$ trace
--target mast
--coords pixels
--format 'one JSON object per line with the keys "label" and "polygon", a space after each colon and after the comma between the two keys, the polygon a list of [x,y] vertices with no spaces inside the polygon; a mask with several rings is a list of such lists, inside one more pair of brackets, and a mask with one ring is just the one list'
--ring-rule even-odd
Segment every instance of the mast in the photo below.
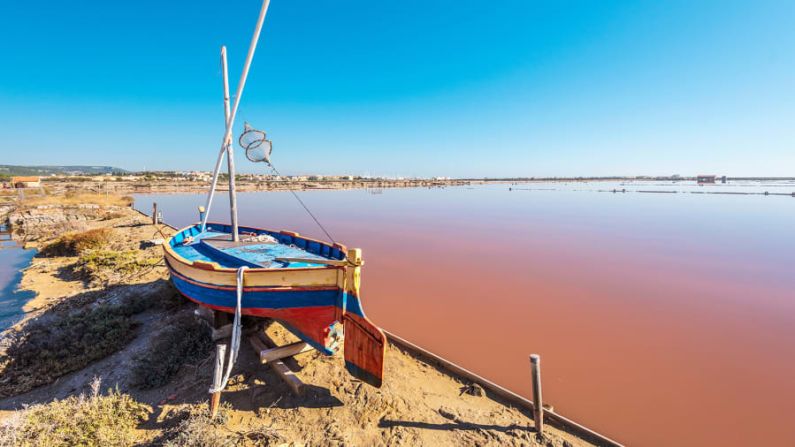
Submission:
{"label": "mast", "polygon": [[[234,122],[253,57],[269,5],[270,0],[263,0],[259,16],[249,48],[244,66],[237,89],[234,104],[231,110],[231,113],[226,122],[226,129],[222,142],[220,151],[213,175],[213,179],[207,200],[206,211],[201,227],[202,233],[206,228],[206,224],[210,211],[211,204],[217,182],[218,174],[223,155],[227,148],[231,146],[231,138]],[[230,180],[230,197],[234,197],[234,193],[231,189],[234,180]],[[229,178],[233,178],[232,171]]]}
{"label": "mast", "polygon": [[[235,181],[234,146],[230,139],[226,146],[229,180],[229,187],[230,209],[232,232],[232,241],[239,241],[238,226],[238,220],[236,194]],[[225,122],[229,122],[230,112],[230,104],[226,47],[222,45],[221,54],[221,59],[223,79],[223,98],[224,104]]]}

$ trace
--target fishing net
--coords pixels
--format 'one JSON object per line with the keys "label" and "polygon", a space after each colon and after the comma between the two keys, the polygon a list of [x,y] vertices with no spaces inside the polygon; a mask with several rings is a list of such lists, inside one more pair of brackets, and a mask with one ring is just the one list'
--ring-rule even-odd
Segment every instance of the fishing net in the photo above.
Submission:
{"label": "fishing net", "polygon": [[243,132],[239,138],[239,144],[245,151],[246,157],[253,162],[264,162],[270,165],[270,157],[272,150],[272,145],[271,141],[266,139],[266,132],[252,128],[248,123],[245,123]]}

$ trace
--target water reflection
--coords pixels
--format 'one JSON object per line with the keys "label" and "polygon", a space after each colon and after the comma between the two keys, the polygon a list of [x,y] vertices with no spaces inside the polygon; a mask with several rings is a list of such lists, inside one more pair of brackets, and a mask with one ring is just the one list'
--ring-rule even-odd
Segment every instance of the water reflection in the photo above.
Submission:
{"label": "water reflection", "polygon": [[35,254],[35,250],[25,250],[14,241],[5,227],[0,226],[0,331],[4,330],[20,320],[24,314],[22,307],[35,295],[31,292],[16,290],[22,275],[21,270],[27,267]]}

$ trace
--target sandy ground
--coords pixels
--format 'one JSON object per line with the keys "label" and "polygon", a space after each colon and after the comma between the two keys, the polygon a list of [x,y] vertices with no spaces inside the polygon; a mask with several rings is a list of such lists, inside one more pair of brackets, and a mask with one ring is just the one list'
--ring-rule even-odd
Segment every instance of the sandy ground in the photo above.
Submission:
{"label": "sandy ground", "polygon": [[[489,395],[477,396],[464,392],[471,384],[424,362],[410,353],[390,345],[387,350],[384,386],[378,390],[350,377],[339,354],[330,358],[311,350],[285,362],[306,385],[303,396],[294,396],[276,373],[261,363],[245,340],[231,380],[221,399],[229,406],[229,418],[223,429],[240,432],[268,426],[274,434],[276,444],[299,445],[470,445],[487,446],[510,445],[578,446],[591,445],[572,435],[548,426],[543,440],[537,439],[530,414]],[[155,390],[141,391],[131,388],[129,373],[136,356],[145,350],[168,323],[162,310],[151,310],[135,316],[140,325],[135,339],[120,351],[42,387],[21,395],[0,400],[0,419],[27,404],[46,402],[87,391],[93,378],[100,377],[104,387],[114,386],[153,406],[153,415],[140,429],[141,443],[152,442],[166,429],[174,424],[172,416],[185,407],[207,404],[214,355],[195,365],[186,365],[172,382]],[[66,273],[75,258],[36,258],[24,275],[22,286],[38,294],[27,307],[34,318],[54,304],[102,287],[92,286]],[[90,226],[111,226],[117,236],[113,242],[115,249],[161,250],[150,241],[162,237],[146,217],[130,209],[123,217],[94,222]],[[169,288],[165,267],[157,266],[137,277],[124,279],[125,287],[112,289],[112,294],[161,294]],[[296,339],[275,322],[266,328],[267,335],[280,345]],[[186,304],[179,312],[196,312],[193,304]],[[19,330],[23,321],[10,330]]]}

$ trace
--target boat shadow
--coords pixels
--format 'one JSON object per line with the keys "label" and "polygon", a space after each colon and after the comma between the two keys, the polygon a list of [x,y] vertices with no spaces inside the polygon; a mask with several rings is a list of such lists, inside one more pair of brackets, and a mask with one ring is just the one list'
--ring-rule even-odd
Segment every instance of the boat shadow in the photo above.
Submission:
{"label": "boat shadow", "polygon": [[222,400],[230,404],[235,411],[267,411],[272,408],[285,409],[314,408],[331,408],[343,406],[343,404],[339,399],[332,395],[329,389],[313,385],[305,384],[303,394],[297,397],[281,387],[268,384],[264,385],[257,385],[241,390],[224,392]]}

